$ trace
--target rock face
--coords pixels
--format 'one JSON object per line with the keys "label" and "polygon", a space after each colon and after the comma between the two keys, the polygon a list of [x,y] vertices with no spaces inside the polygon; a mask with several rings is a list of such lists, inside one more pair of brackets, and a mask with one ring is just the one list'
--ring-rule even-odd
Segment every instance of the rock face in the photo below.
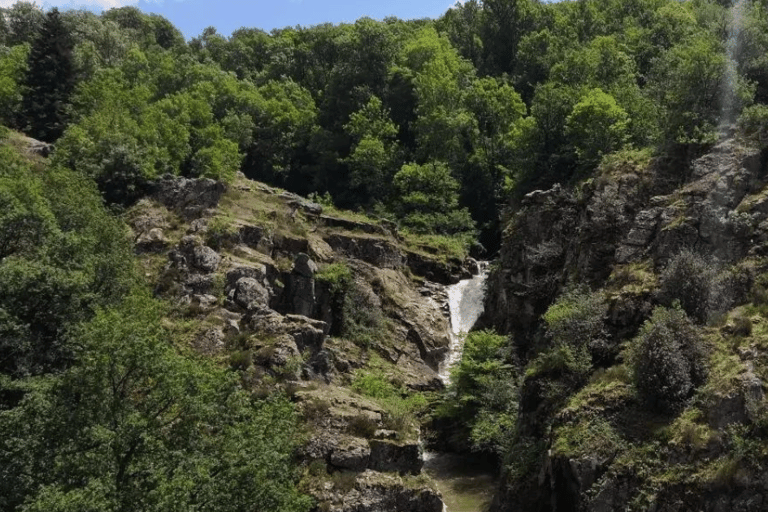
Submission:
{"label": "rock face", "polygon": [[404,485],[401,478],[393,475],[377,473],[369,470],[363,473],[354,480],[353,487],[345,492],[340,496],[338,491],[331,487],[319,498],[329,505],[327,510],[334,512],[383,512],[387,511],[408,512],[443,512],[443,505],[440,496],[436,491],[426,488],[410,488]]}
{"label": "rock face", "polygon": [[177,212],[187,219],[192,219],[200,216],[208,209],[215,208],[226,189],[225,184],[209,179],[191,179],[167,176],[157,182],[154,197],[161,203],[170,209]]}
{"label": "rock face", "polygon": [[[766,154],[728,138],[688,166],[676,167],[667,162],[655,162],[645,171],[624,171],[595,176],[576,193],[559,186],[525,195],[508,224],[498,262],[489,276],[484,315],[480,322],[514,336],[519,358],[535,357],[543,341],[541,316],[569,283],[580,283],[604,292],[609,308],[604,322],[612,339],[629,342],[659,302],[657,279],[671,260],[685,249],[726,268],[747,263],[766,271],[761,259],[768,254],[768,177],[766,173]],[[768,479],[743,459],[724,480],[697,481],[699,477],[659,478],[647,503],[641,502],[650,485],[643,477],[613,462],[623,454],[592,451],[563,455],[559,427],[585,428],[583,435],[590,435],[578,414],[602,420],[623,441],[636,447],[654,437],[646,423],[679,429],[680,415],[649,410],[632,392],[620,393],[616,389],[579,396],[586,404],[573,405],[572,394],[557,405],[547,399],[558,379],[536,374],[526,377],[521,389],[518,434],[549,443],[523,483],[515,489],[501,488],[492,510],[573,511],[606,511],[636,509],[663,511],[692,510],[765,510],[768,503]],[[733,448],[728,444],[729,432],[750,432],[760,421],[756,414],[765,407],[764,370],[757,365],[766,361],[766,353],[749,342],[749,334],[726,333],[733,326],[708,326],[701,336],[711,340],[718,328],[735,347],[728,360],[728,375],[697,395],[695,425],[702,438],[662,441],[653,455],[639,455],[664,466],[703,468],[712,461],[726,461]],[[744,329],[748,332],[756,318],[749,312]],[[621,358],[606,364],[619,369]],[[622,385],[632,386],[629,375]]]}
{"label": "rock face", "polygon": [[[175,304],[184,318],[200,319],[199,332],[189,335],[191,347],[202,354],[228,358],[230,366],[241,372],[243,385],[261,393],[265,387],[283,386],[287,389],[316,388],[317,393],[308,397],[299,390],[294,398],[303,410],[310,401],[315,407],[312,436],[300,455],[305,464],[324,467],[329,480],[311,491],[325,510],[387,512],[443,512],[440,497],[425,478],[411,478],[421,473],[423,462],[416,424],[403,425],[380,405],[346,389],[358,371],[385,368],[387,380],[411,390],[432,391],[444,388],[435,370],[449,347],[447,311],[440,296],[445,285],[478,272],[476,261],[446,260],[428,246],[409,246],[392,223],[359,221],[323,214],[322,206],[299,196],[238,178],[228,194],[224,185],[210,180],[166,177],[156,183],[152,200],[142,200],[131,213],[137,252],[143,255],[151,271],[156,268],[155,254],[167,253],[167,262],[157,278],[155,292]],[[344,269],[340,282],[328,277],[328,263]]]}
{"label": "rock face", "polygon": [[415,474],[419,474],[424,462],[422,456],[421,448],[418,443],[400,443],[384,440],[370,440],[370,459],[369,468],[378,471],[395,471]]}

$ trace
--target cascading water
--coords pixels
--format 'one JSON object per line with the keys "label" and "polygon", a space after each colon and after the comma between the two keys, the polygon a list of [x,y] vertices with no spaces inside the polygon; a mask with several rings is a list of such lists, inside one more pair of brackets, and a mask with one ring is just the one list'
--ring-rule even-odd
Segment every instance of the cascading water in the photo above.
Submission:
{"label": "cascading water", "polygon": [[743,25],[747,6],[747,0],[736,0],[731,8],[728,26],[728,38],[726,42],[726,52],[727,58],[725,71],[720,123],[720,131],[726,131],[735,122],[739,107],[737,98],[739,83],[737,60]]}
{"label": "cascading water", "polygon": [[[444,504],[443,512],[480,512],[486,508],[495,490],[495,477],[486,467],[462,455],[427,451],[424,455],[425,464],[424,469],[432,477],[443,496]],[[487,265],[481,262],[479,274],[471,279],[463,280],[447,288],[451,327],[450,332],[450,350],[440,368],[439,376],[447,386],[450,382],[450,368],[461,360],[465,334],[470,331],[483,311],[485,284],[487,273]]]}
{"label": "cascading water", "polygon": [[447,287],[451,329],[450,336],[451,343],[449,352],[440,368],[439,375],[443,382],[448,386],[450,379],[450,370],[461,358],[463,350],[463,341],[466,334],[472,328],[483,311],[483,306],[485,287],[485,283],[487,276],[487,267],[486,263],[481,263],[479,274],[470,279],[463,280],[456,284]]}

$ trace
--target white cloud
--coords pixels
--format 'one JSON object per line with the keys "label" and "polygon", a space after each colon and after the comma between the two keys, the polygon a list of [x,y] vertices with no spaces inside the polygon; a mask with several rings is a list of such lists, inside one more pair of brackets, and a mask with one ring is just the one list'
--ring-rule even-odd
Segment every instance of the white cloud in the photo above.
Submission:
{"label": "white cloud", "polygon": [[[107,9],[129,5],[134,5],[138,3],[138,0],[50,0],[37,1],[36,4],[46,10],[54,7],[58,7],[62,9],[75,9],[79,8],[98,9]],[[19,0],[0,0],[0,7],[9,8]]]}

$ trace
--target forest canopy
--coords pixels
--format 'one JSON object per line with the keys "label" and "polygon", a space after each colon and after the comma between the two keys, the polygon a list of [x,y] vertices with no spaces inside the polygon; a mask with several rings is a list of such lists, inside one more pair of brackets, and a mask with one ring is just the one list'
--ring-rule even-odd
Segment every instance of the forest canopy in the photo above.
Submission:
{"label": "forest canopy", "polygon": [[[720,125],[734,122],[743,107],[768,101],[766,8],[762,1],[747,2],[738,31],[732,30],[728,1],[702,0],[591,0],[545,3],[534,0],[471,0],[451,8],[439,20],[360,19],[356,23],[264,30],[243,27],[226,38],[210,27],[187,43],[171,22],[128,6],[98,14],[74,10],[45,12],[23,1],[3,10],[0,38],[0,122],[57,145],[56,161],[95,180],[109,202],[129,203],[139,197],[147,183],[166,173],[230,180],[236,172],[304,194],[330,195],[337,206],[362,209],[400,222],[404,228],[423,232],[476,233],[489,251],[498,247],[499,215],[510,196],[588,175],[606,154],[629,147],[688,157],[715,140]],[[396,175],[414,167],[448,170],[453,197],[427,197],[442,211],[421,213],[416,223],[410,198],[424,190],[404,190]]]}

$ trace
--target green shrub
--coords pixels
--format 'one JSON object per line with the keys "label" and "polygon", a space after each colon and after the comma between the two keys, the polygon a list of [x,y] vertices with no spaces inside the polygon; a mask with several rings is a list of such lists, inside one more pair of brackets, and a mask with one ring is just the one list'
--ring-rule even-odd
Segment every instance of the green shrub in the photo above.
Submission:
{"label": "green shrub", "polygon": [[386,340],[391,330],[388,319],[379,305],[375,304],[372,296],[359,286],[352,284],[344,297],[342,312],[341,332],[342,336],[363,348],[370,348],[374,343]]}
{"label": "green shrub", "polygon": [[567,345],[558,345],[553,348],[542,352],[530,363],[526,371],[526,377],[532,377],[543,375],[555,378],[567,376],[573,379],[574,377],[578,384],[584,382],[591,371],[591,357],[585,347],[574,347]]}
{"label": "green shrub", "polygon": [[574,348],[574,353],[579,352],[581,347],[586,347],[598,357],[602,355],[607,341],[607,334],[604,327],[604,319],[607,313],[607,304],[603,295],[598,292],[592,292],[585,287],[579,287],[568,290],[562,294],[553,305],[549,307],[543,316],[547,333],[556,346],[561,345],[568,345]]}
{"label": "green shrub", "polygon": [[738,122],[739,129],[748,137],[754,137],[760,140],[764,140],[768,135],[768,105],[762,104],[757,104],[745,108],[739,117]]}
{"label": "green shrub", "polygon": [[714,297],[713,290],[713,285],[716,281],[717,271],[716,267],[701,256],[685,248],[670,260],[667,266],[660,276],[658,298],[663,305],[670,307],[678,300],[682,308],[691,318],[700,323],[705,323],[711,311],[711,301]]}
{"label": "green shrub", "polygon": [[509,363],[510,353],[507,338],[488,330],[469,333],[465,339],[464,350],[461,361],[452,371],[452,383],[436,413],[437,416],[453,420],[467,428],[456,432],[454,439],[460,443],[468,443],[473,450],[495,453],[501,455],[509,449],[516,429],[519,394],[516,371],[513,365]]}
{"label": "green shrub", "polygon": [[653,311],[652,316],[643,326],[639,335],[633,342],[630,357],[634,373],[634,381],[639,394],[652,408],[663,411],[672,412],[679,409],[693,393],[695,389],[706,380],[706,350],[699,331],[693,324],[682,309],[658,307]]}
{"label": "green shrub", "polygon": [[400,385],[396,385],[384,375],[378,372],[372,372],[358,371],[353,379],[351,388],[356,391],[375,400],[385,411],[383,422],[385,427],[399,432],[404,435],[408,433],[411,428],[416,422],[416,415],[427,407],[427,400],[422,394],[410,392],[404,387]]}
{"label": "green shrub", "polygon": [[348,266],[342,262],[337,262],[323,266],[315,275],[315,280],[327,283],[332,294],[340,293],[346,291],[352,283],[353,278],[352,273]]}

